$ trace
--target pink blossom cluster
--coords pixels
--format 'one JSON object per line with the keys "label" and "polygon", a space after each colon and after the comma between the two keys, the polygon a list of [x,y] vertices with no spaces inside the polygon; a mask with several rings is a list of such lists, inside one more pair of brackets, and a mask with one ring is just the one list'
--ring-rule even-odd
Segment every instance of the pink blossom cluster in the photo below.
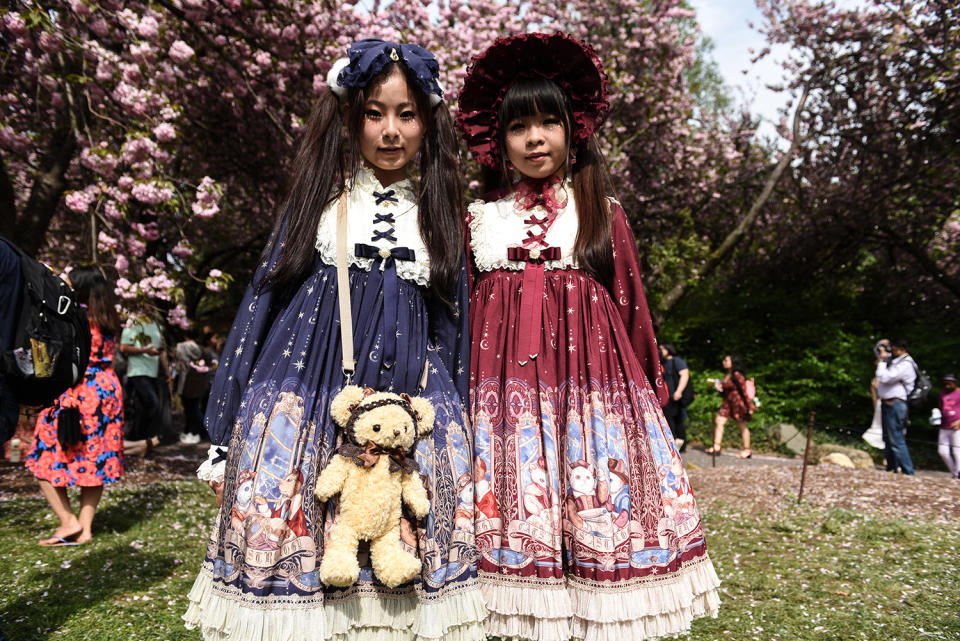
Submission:
{"label": "pink blossom cluster", "polygon": [[155,205],[167,202],[173,197],[175,192],[171,184],[157,179],[153,179],[146,182],[138,182],[133,185],[131,189],[131,194],[134,198],[142,203],[149,205]]}
{"label": "pink blossom cluster", "polygon": [[222,189],[211,177],[205,176],[202,180],[196,191],[196,199],[192,206],[192,210],[195,216],[199,218],[211,218],[220,212],[219,202],[222,196]]}
{"label": "pink blossom cluster", "polygon": [[75,191],[66,195],[65,199],[65,203],[69,209],[77,213],[84,213],[88,211],[90,207],[96,200],[96,195],[92,190],[86,190]]}

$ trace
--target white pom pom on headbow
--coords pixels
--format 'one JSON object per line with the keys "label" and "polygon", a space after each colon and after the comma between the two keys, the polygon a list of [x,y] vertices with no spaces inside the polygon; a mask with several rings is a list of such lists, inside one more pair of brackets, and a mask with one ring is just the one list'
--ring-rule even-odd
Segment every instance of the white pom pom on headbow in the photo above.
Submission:
{"label": "white pom pom on headbow", "polygon": [[347,96],[347,88],[339,85],[338,80],[341,71],[349,65],[349,58],[340,58],[335,61],[328,72],[326,79],[327,84],[332,92],[336,95],[339,100],[344,100]]}
{"label": "white pom pom on headbow", "polygon": [[[326,82],[332,92],[336,95],[339,100],[345,100],[347,96],[348,88],[343,86],[338,83],[339,76],[342,70],[349,66],[350,62],[349,58],[340,58],[335,61],[328,72],[326,78]],[[436,107],[442,100],[441,95],[430,93],[428,96],[431,107]],[[444,89],[438,79],[436,82],[442,94]]]}
{"label": "white pom pom on headbow", "polygon": [[[441,95],[430,93],[428,95],[431,107],[436,107],[442,100]],[[438,78],[436,82],[441,94],[443,94],[443,87]]]}

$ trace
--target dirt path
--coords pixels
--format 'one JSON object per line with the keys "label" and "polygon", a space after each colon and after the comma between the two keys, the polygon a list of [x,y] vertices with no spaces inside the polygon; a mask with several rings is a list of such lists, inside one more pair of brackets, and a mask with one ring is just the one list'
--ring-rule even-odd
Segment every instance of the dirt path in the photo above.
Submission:
{"label": "dirt path", "polygon": [[[960,497],[960,482],[940,473],[931,473],[910,477],[873,470],[853,470],[827,465],[808,467],[803,503],[828,508],[836,507],[857,510],[887,517],[917,517],[956,521]],[[717,460],[717,468],[710,467],[710,457],[690,447],[684,455],[697,499],[705,508],[718,503],[735,504],[750,512],[767,513],[795,508],[801,472],[799,460],[756,455],[746,462],[725,454]],[[194,478],[196,468],[205,459],[207,446],[177,444],[157,448],[150,458],[129,455],[125,460],[126,473],[118,485],[135,488],[157,482]],[[0,461],[0,500],[21,497],[40,498],[40,494],[34,477],[23,465]]]}

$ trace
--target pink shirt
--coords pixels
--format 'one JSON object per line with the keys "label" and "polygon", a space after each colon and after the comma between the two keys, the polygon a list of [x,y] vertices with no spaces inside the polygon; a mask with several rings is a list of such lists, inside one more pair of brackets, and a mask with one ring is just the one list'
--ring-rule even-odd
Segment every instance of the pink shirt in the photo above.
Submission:
{"label": "pink shirt", "polygon": [[949,393],[941,391],[940,396],[942,412],[941,428],[949,428],[952,423],[960,419],[960,387]]}

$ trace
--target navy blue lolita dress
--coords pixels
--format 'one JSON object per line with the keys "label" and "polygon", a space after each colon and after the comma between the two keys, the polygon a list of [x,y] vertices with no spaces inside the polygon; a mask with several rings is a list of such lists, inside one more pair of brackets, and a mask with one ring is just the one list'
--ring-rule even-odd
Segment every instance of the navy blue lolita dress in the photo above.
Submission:
{"label": "navy blue lolita dress", "polygon": [[[438,416],[430,436],[418,444],[415,457],[431,491],[431,513],[418,527],[403,527],[402,539],[424,562],[421,576],[410,584],[391,590],[375,580],[361,546],[361,579],[347,590],[321,585],[317,571],[336,506],[314,499],[315,480],[338,446],[336,428],[329,414],[330,401],[344,385],[336,272],[336,202],[326,208],[318,228],[314,269],[308,278],[282,302],[275,293],[248,289],[227,342],[213,386],[205,423],[214,443],[229,444],[224,471],[224,498],[200,575],[190,593],[190,606],[184,617],[188,627],[200,627],[205,639],[238,641],[375,640],[484,639],[482,626],[485,610],[477,587],[473,521],[472,443],[461,400],[466,398],[470,351],[467,330],[468,297],[465,264],[461,272],[452,308],[429,295],[429,257],[418,230],[415,192],[407,179],[383,188],[370,171],[361,168],[347,196],[349,277],[357,368],[353,382],[383,390],[417,394],[423,371],[428,370],[423,394],[434,404]],[[254,280],[263,278],[276,260],[277,251],[260,264]]]}

